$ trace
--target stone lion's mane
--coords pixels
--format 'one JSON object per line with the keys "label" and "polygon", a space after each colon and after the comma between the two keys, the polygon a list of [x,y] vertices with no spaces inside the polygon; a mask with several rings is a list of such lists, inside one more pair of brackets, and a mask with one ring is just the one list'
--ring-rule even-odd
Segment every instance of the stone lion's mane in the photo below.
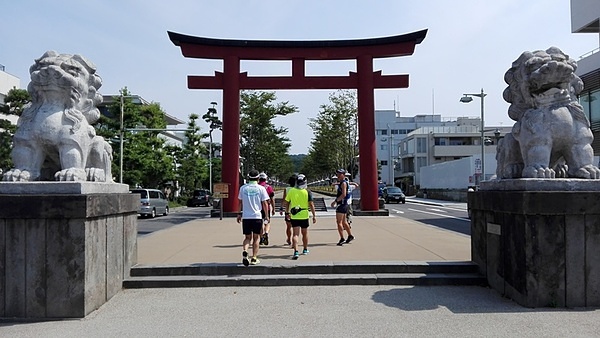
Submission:
{"label": "stone lion's mane", "polygon": [[[70,91],[70,104],[64,111],[66,118],[73,123],[72,130],[77,131],[80,127],[84,118],[90,125],[94,123],[100,118],[100,111],[95,107],[102,102],[102,95],[97,92],[102,84],[102,79],[96,73],[97,70],[94,64],[81,55],[59,54],[53,51],[49,51],[36,60],[30,68],[30,74],[48,66],[55,66],[66,69],[70,67],[80,67],[86,70],[89,75],[87,83],[81,84],[78,78],[66,71],[63,76],[64,87],[68,87]],[[33,81],[28,84],[28,91],[31,95],[32,99],[31,103],[26,106],[20,119],[18,124],[28,123],[37,113],[44,103],[42,95],[36,84]],[[91,132],[94,133],[93,128],[89,128]],[[87,88],[81,87],[87,85]]]}
{"label": "stone lion's mane", "polygon": [[576,98],[579,93],[583,90],[583,81],[574,73],[577,67],[576,61],[572,59],[566,54],[556,47],[551,47],[546,50],[527,51],[522,53],[518,59],[513,62],[511,68],[505,73],[504,80],[508,85],[503,94],[503,99],[511,104],[508,110],[508,114],[510,118],[516,121],[520,121],[526,111],[530,109],[535,108],[535,104],[530,86],[529,77],[533,72],[551,61],[556,61],[565,63],[572,67],[572,73],[569,80],[569,90],[571,94],[571,101],[568,106],[576,119],[584,121],[589,124],[583,112],[583,108],[578,102]]}

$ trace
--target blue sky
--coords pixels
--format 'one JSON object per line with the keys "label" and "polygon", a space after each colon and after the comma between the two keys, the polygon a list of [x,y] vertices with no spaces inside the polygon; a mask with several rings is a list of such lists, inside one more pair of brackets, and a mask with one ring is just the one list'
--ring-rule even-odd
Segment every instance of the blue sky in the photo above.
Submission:
{"label": "blue sky", "polygon": [[[570,0],[505,0],[501,1],[395,0],[362,1],[358,0],[235,0],[191,1],[126,0],[46,1],[21,0],[4,2],[0,8],[0,64],[5,66],[7,72],[20,78],[22,89],[28,85],[30,65],[47,50],[83,55],[95,63],[103,80],[101,94],[116,94],[122,86],[150,101],[158,102],[167,113],[186,121],[190,113],[203,114],[214,100],[221,114],[221,91],[187,90],[186,79],[187,74],[209,75],[222,70],[222,62],[213,60],[188,59],[168,40],[167,31],[213,38],[271,40],[311,40],[356,39],[397,35],[425,29],[429,30],[426,38],[416,49],[413,56],[375,61],[374,68],[386,74],[410,74],[410,87],[405,89],[376,90],[375,109],[398,109],[403,117],[419,114],[440,114],[445,118],[480,115],[480,104],[460,104],[459,99],[463,93],[477,93],[483,88],[488,95],[485,100],[486,126],[513,125],[507,114],[508,105],[502,98],[504,72],[523,51],[558,47],[575,59],[598,46],[598,34],[571,34]],[[288,136],[292,141],[291,153],[306,153],[312,133],[308,127],[308,119],[316,116],[320,105],[327,104],[330,91],[277,91],[278,99],[297,106],[300,111],[292,116],[276,119],[275,123],[289,128]],[[307,75],[345,75],[356,68],[353,61],[312,63],[307,65]],[[287,75],[292,72],[288,63],[242,62],[241,69],[252,75]]]}

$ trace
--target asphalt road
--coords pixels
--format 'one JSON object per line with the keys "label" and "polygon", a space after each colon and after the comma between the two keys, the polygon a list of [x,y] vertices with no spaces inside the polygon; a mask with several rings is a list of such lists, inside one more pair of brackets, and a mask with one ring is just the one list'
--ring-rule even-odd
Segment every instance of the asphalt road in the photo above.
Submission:
{"label": "asphalt road", "polygon": [[402,217],[411,219],[422,223],[467,235],[471,235],[470,226],[470,221],[465,203],[449,203],[444,206],[437,206],[422,204],[411,203],[407,202],[406,204],[397,204],[393,203],[384,205],[390,212],[390,216],[395,217]]}
{"label": "asphalt road", "polygon": [[183,207],[173,210],[168,216],[158,216],[155,218],[138,218],[138,236],[142,236],[183,223],[201,218],[205,218],[210,217],[210,211],[213,207],[190,207],[192,208]]}

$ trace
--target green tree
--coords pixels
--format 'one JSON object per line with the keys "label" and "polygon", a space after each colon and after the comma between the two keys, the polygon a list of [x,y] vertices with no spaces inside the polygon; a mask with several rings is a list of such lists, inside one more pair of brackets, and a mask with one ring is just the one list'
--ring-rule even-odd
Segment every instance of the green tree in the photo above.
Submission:
{"label": "green tree", "polygon": [[202,117],[209,125],[209,153],[209,180],[208,184],[210,188],[215,180],[214,170],[215,158],[215,153],[218,149],[213,142],[212,134],[214,130],[222,130],[222,121],[218,118],[216,109],[214,107],[209,108],[207,112]]}
{"label": "green tree", "polygon": [[272,177],[287,177],[293,172],[293,166],[288,153],[290,146],[290,140],[286,137],[287,128],[274,126],[273,121],[275,117],[288,115],[297,112],[297,108],[287,102],[275,103],[276,97],[274,92],[244,91],[241,94],[240,112],[241,118],[240,124],[241,136],[240,154],[244,159],[244,169],[247,173],[252,168],[265,172]]}
{"label": "green tree", "polygon": [[355,175],[356,171],[355,167],[357,152],[358,131],[357,126],[357,103],[355,91],[345,90],[339,90],[329,96],[329,104],[321,106],[318,116],[310,120],[309,125],[313,131],[314,135],[309,152],[303,164],[303,171],[312,178],[328,178],[339,168],[344,168]]}
{"label": "green tree", "polygon": [[[16,126],[10,120],[1,118],[0,114],[0,169],[5,170],[12,168],[11,152],[12,146],[12,139],[16,130]],[[0,106],[0,113],[7,115],[13,115],[20,116],[26,104],[28,104],[31,100],[29,93],[25,90],[14,87],[8,91],[7,95],[4,99],[4,105]]]}
{"label": "green tree", "polygon": [[200,127],[196,124],[199,117],[197,114],[190,114],[187,130],[185,133],[186,141],[181,150],[178,161],[177,177],[181,188],[184,195],[190,195],[193,190],[204,186],[202,182],[208,183],[208,163],[204,156],[209,153],[202,141],[208,135],[200,133]]}
{"label": "green tree", "polygon": [[[140,186],[150,188],[160,188],[163,183],[174,179],[173,160],[172,156],[165,147],[165,140],[157,135],[161,134],[161,130],[143,130],[144,128],[151,129],[166,129],[165,113],[157,102],[145,105],[135,104],[132,100],[131,95],[126,87],[120,91],[121,96],[115,96],[113,104],[108,107],[109,116],[102,116],[96,125],[97,133],[112,142],[113,148],[113,175],[118,177],[120,173],[120,146],[119,142],[120,132],[121,98],[123,102],[123,160],[123,183],[133,186]],[[138,129],[132,131],[127,129]]]}

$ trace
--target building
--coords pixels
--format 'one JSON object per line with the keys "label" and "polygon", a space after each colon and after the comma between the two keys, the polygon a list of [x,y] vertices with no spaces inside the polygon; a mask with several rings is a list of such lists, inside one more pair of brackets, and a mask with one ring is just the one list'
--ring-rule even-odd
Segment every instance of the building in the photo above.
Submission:
{"label": "building", "polygon": [[[434,165],[462,159],[468,157],[473,157],[474,164],[473,169],[464,173],[465,179],[470,181],[471,185],[478,185],[482,178],[481,158],[482,152],[480,118],[458,118],[453,125],[441,126],[432,126],[422,127],[410,133],[399,143],[399,164],[396,176],[406,184],[418,186],[421,184],[421,168]],[[483,151],[485,155],[484,176],[486,180],[491,178],[495,173],[495,162],[496,146],[498,142],[506,133],[510,132],[512,127],[491,127],[484,130],[484,142]]]}
{"label": "building", "polygon": [[594,141],[592,145],[594,151],[594,155],[600,155],[600,6],[597,0],[571,0],[571,31],[574,33],[585,33],[598,35],[599,46],[591,47],[589,52],[581,56],[577,59],[578,67],[576,74],[584,81],[584,89],[580,96],[580,101],[591,123],[591,128],[594,135]]}
{"label": "building", "polygon": [[[5,72],[5,67],[2,65],[0,65],[0,106],[4,106],[4,100],[6,96],[11,89],[15,88],[20,89],[20,79],[17,77]],[[0,119],[5,119],[10,121],[15,125],[18,119],[18,116],[14,115],[5,115],[0,113]]]}
{"label": "building", "polygon": [[[166,144],[181,147],[185,141],[185,137],[183,131],[179,129],[175,130],[165,130],[160,132],[159,137],[163,138]],[[106,116],[112,117],[108,111],[108,107],[114,103],[115,99],[119,97],[119,95],[103,95],[103,102],[97,106],[101,113]],[[165,113],[165,119],[167,126],[174,126],[187,123],[175,117]],[[141,105],[147,105],[151,103],[149,102],[138,95],[132,95],[128,97],[134,104]]]}

